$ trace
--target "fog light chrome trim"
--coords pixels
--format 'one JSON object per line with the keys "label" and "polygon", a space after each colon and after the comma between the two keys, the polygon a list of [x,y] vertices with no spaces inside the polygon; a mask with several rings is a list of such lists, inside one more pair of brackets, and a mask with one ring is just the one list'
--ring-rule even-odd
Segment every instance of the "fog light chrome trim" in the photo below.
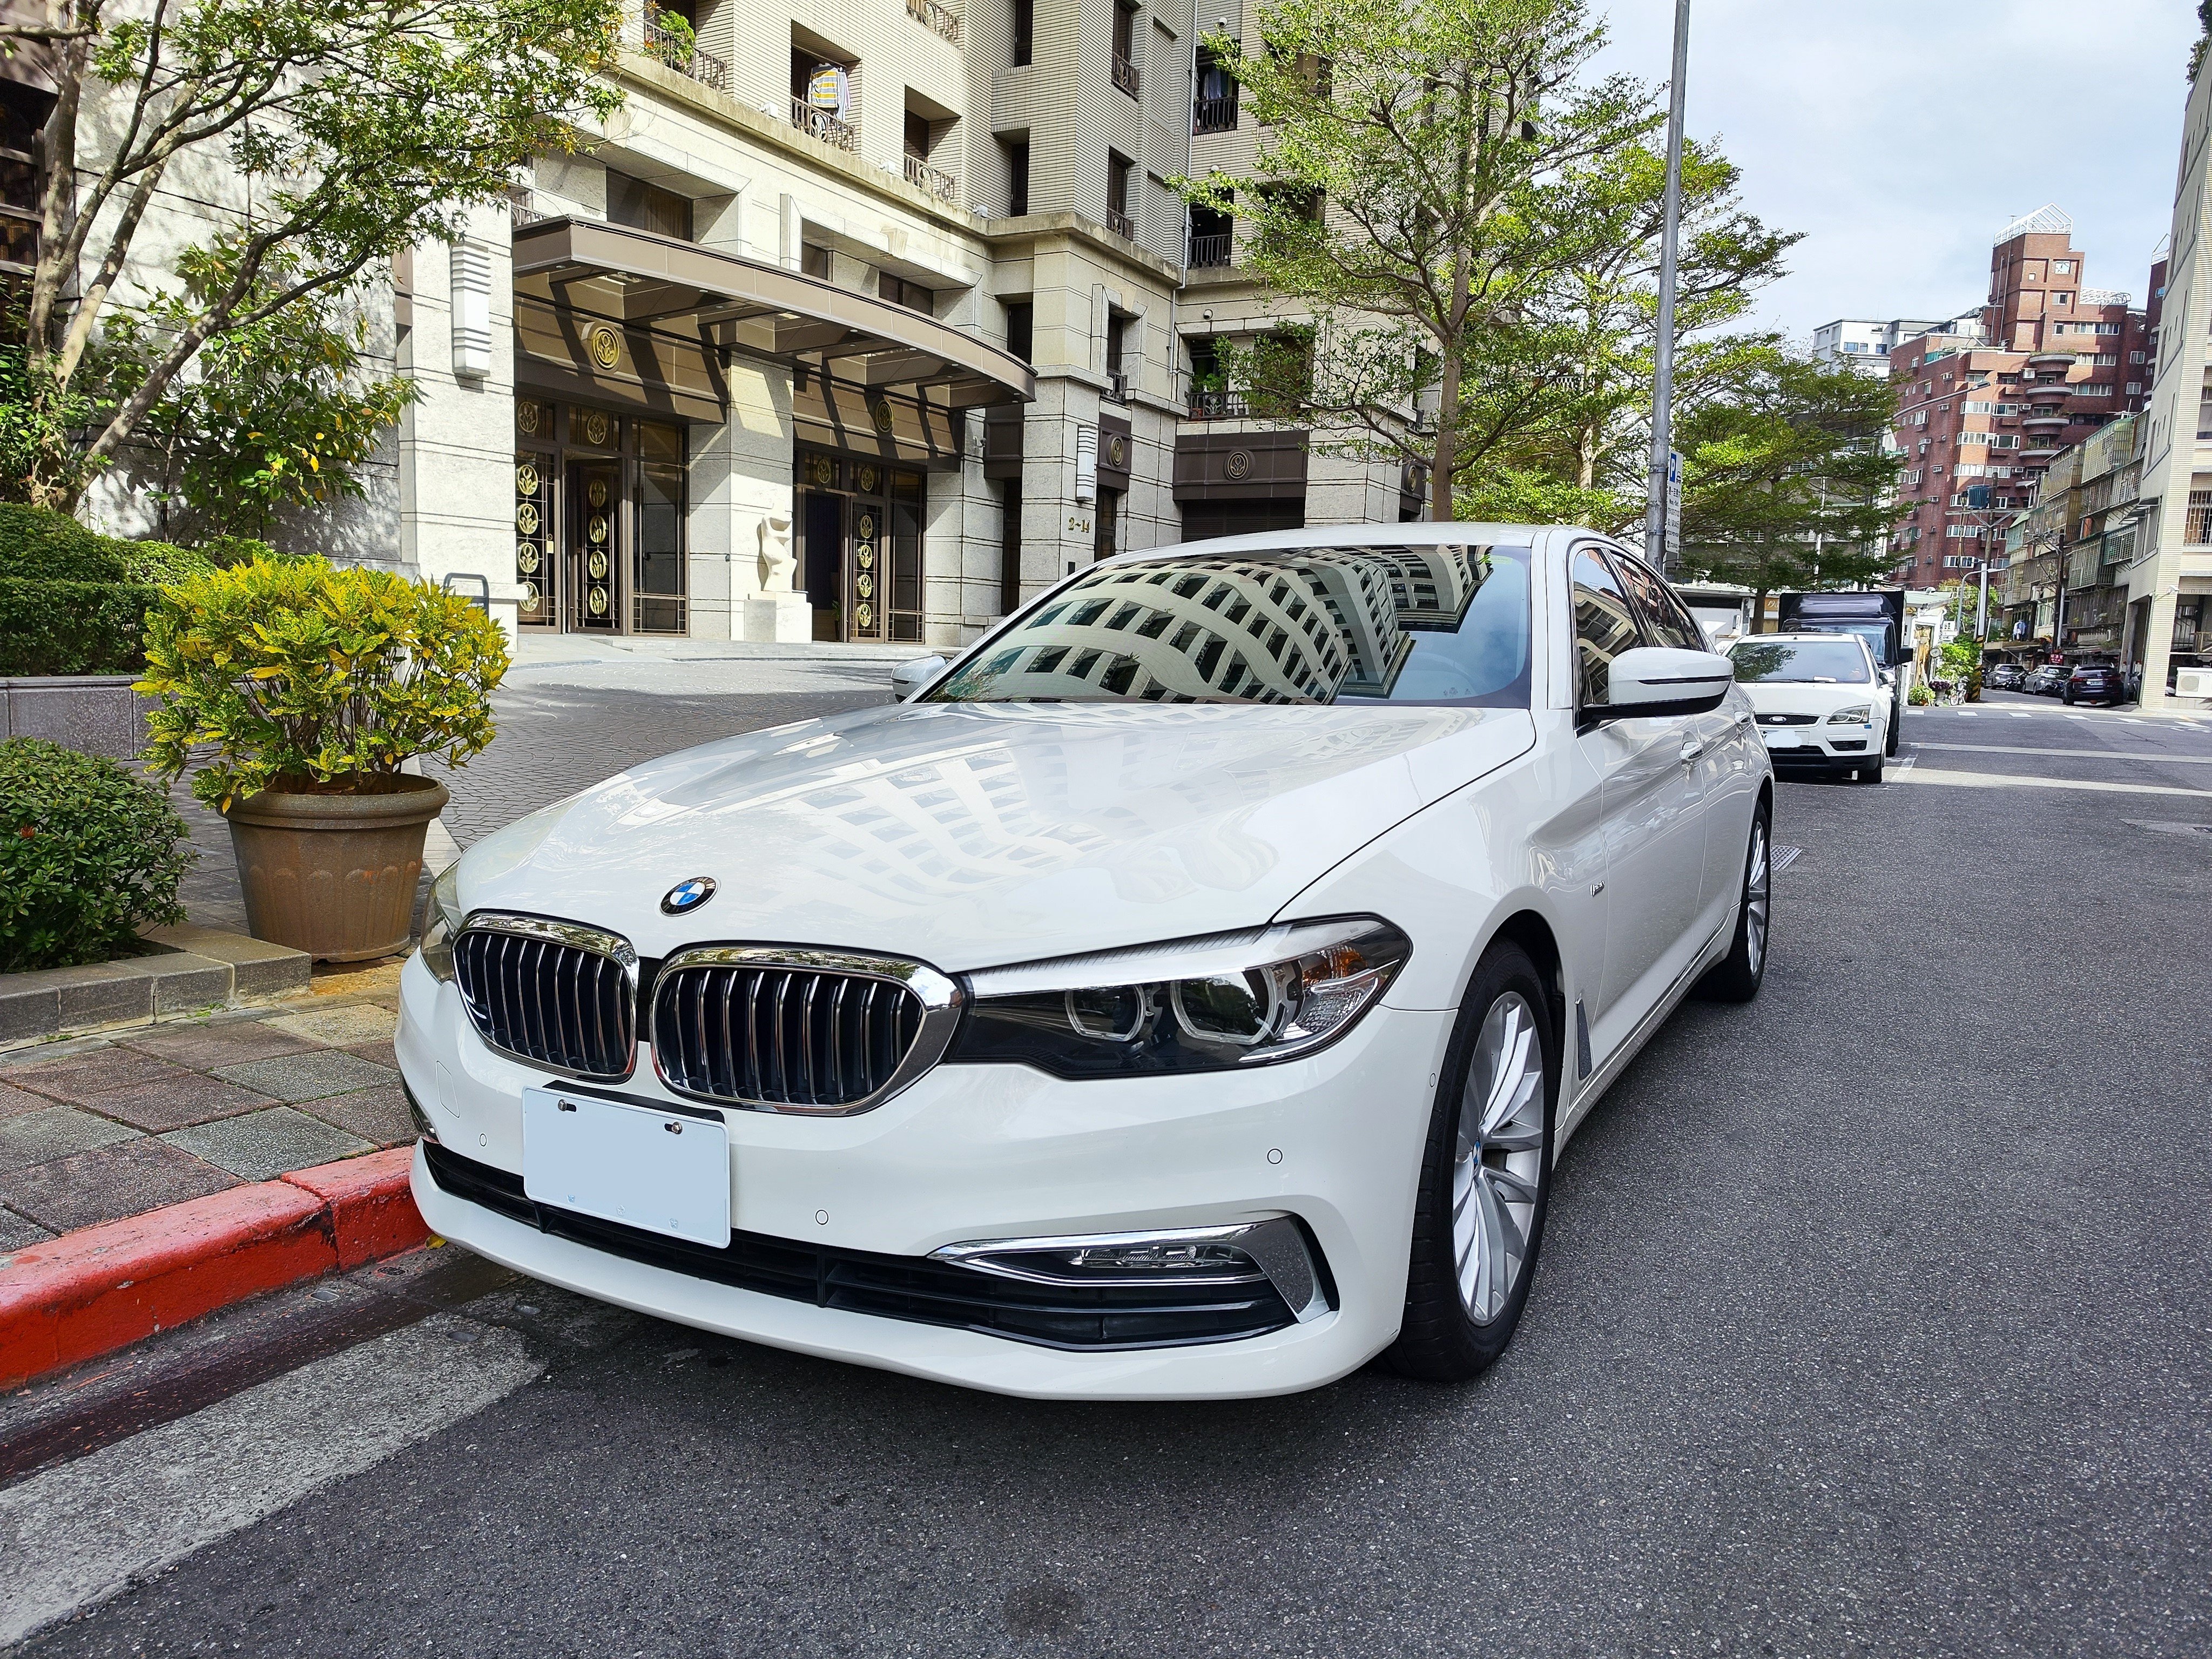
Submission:
{"label": "fog light chrome trim", "polygon": [[[1287,1214],[1249,1222],[1189,1228],[978,1241],[946,1245],[932,1253],[932,1259],[976,1271],[1042,1285],[1122,1289],[1157,1285],[1231,1285],[1263,1279],[1272,1285],[1300,1324],[1309,1322],[1334,1310],[1323,1278],[1301,1224]],[[1187,1243],[1223,1244],[1234,1249],[1253,1265],[1250,1272],[1224,1272],[1216,1267],[1124,1273],[1056,1272],[1034,1260],[1008,1260],[1072,1250]]]}

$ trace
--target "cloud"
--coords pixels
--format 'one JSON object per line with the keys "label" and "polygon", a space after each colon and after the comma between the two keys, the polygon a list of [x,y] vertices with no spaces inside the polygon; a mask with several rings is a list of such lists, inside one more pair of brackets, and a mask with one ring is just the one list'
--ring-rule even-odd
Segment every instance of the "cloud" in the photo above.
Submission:
{"label": "cloud", "polygon": [[[2091,284],[2127,290],[2142,305],[2153,251],[2168,231],[2185,95],[2185,62],[2198,27],[2185,0],[1692,0],[1687,130],[1719,141],[1742,171],[1745,203],[1771,225],[1807,233],[1789,257],[1790,274],[1762,295],[1758,321],[1801,337],[1832,318],[1947,317],[1985,298],[1990,240],[2011,218],[2051,202],[2071,214]],[[1669,0],[1618,0],[1609,9],[1613,40],[1598,66],[1662,82],[1668,70],[1674,7]]]}

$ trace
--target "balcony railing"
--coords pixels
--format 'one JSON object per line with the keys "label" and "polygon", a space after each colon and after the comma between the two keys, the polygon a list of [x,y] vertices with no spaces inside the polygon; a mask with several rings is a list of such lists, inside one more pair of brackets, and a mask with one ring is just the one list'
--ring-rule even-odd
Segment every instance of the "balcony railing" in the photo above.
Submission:
{"label": "balcony railing", "polygon": [[1235,131],[1238,123],[1238,100],[1233,93],[1226,95],[1197,98],[1194,103],[1192,132],[1197,135]]}
{"label": "balcony railing", "polygon": [[909,153],[902,156],[904,175],[908,182],[929,192],[942,202],[951,203],[957,198],[957,185],[951,176],[933,167],[922,158]]}
{"label": "balcony railing", "polygon": [[961,38],[961,21],[957,15],[932,0],[907,0],[907,8],[911,16],[949,41],[957,43]]}
{"label": "balcony railing", "polygon": [[1219,268],[1231,265],[1232,234],[1224,233],[1194,235],[1189,236],[1188,246],[1188,264],[1193,268]]}
{"label": "balcony railing", "polygon": [[1133,98],[1139,97],[1139,78],[1138,68],[1133,63],[1116,53],[1112,61],[1111,76],[1114,87]]}
{"label": "balcony railing", "polygon": [[1240,392],[1219,388],[1192,388],[1189,398],[1189,417],[1194,420],[1244,418],[1249,415],[1250,410],[1244,394]]}
{"label": "balcony railing", "polygon": [[1128,402],[1129,388],[1127,374],[1125,371],[1109,369],[1106,375],[1108,384],[1105,395],[1109,401],[1125,404]]}
{"label": "balcony railing", "polygon": [[538,222],[550,216],[536,206],[534,194],[529,188],[520,184],[512,184],[508,188],[507,195],[513,228],[519,228]]}
{"label": "balcony railing", "polygon": [[1135,240],[1135,228],[1132,218],[1127,214],[1109,208],[1105,216],[1108,228],[1119,236],[1130,240]]}
{"label": "balcony railing", "polygon": [[851,151],[856,148],[856,130],[830,112],[817,107],[797,97],[791,99],[791,119],[794,128],[843,150]]}
{"label": "balcony railing", "polygon": [[729,81],[728,65],[722,60],[698,46],[688,33],[679,33],[664,27],[656,21],[659,9],[648,1],[641,17],[641,52],[668,68],[716,91],[727,91]]}

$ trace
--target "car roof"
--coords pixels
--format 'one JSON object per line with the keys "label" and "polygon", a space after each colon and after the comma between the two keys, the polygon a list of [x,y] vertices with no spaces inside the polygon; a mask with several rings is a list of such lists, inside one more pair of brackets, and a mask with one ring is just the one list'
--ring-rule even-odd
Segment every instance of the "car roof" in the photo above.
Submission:
{"label": "car roof", "polygon": [[1730,644],[1781,642],[1825,642],[1844,638],[1859,644],[1862,649],[1866,649],[1864,640],[1855,633],[1843,630],[1801,630],[1790,632],[1741,635],[1731,640]]}

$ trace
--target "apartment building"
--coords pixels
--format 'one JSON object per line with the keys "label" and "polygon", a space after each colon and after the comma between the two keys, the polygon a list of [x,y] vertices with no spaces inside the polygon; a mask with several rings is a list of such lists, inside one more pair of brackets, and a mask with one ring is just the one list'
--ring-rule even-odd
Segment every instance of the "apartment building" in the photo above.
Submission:
{"label": "apartment building", "polygon": [[2116,657],[2122,642],[2127,588],[2122,573],[2133,562],[2141,521],[2141,451],[2147,422],[2132,414],[2097,430],[2083,443],[2066,449],[2045,469],[2034,507],[2007,530],[2008,555],[2001,594],[2005,635],[2069,655]]}
{"label": "apartment building", "polygon": [[1980,328],[1979,307],[1946,319],[1838,319],[1815,328],[1812,343],[1813,355],[1821,361],[1842,364],[1874,378],[1889,374],[1889,355],[1905,342],[1925,334],[1973,337]]}
{"label": "apartment building", "polygon": [[1893,534],[1900,579],[1921,586],[1966,579],[1987,562],[2000,571],[2007,560],[2002,528],[2010,513],[2033,504],[2043,473],[2057,458],[2100,428],[2142,409],[2148,392],[2148,317],[2130,307],[2127,292],[2086,287],[2084,256],[2072,243],[2072,221],[2048,205],[2008,225],[1992,243],[1990,294],[1973,332],[1927,333],[1893,349],[1888,361],[1900,398],[1894,436],[1905,464],[1899,488],[1915,508]]}
{"label": "apartment building", "polygon": [[[296,539],[490,592],[495,613],[520,630],[957,645],[1048,583],[1100,556],[1237,529],[1419,517],[1420,480],[1311,454],[1310,434],[1254,418],[1207,369],[1221,337],[1283,328],[1237,264],[1235,232],[1191,223],[1169,179],[1248,151],[1253,137],[1219,65],[1201,62],[1197,28],[1243,29],[1241,9],[1197,16],[1188,0],[648,0],[629,15],[615,76],[627,101],[583,155],[541,157],[504,211],[478,211],[457,246],[427,245],[398,261],[372,319],[376,350],[421,390],[364,500]],[[195,222],[242,209],[219,164],[183,166],[157,210]],[[119,530],[144,527],[128,465],[104,478],[88,509]]]}

